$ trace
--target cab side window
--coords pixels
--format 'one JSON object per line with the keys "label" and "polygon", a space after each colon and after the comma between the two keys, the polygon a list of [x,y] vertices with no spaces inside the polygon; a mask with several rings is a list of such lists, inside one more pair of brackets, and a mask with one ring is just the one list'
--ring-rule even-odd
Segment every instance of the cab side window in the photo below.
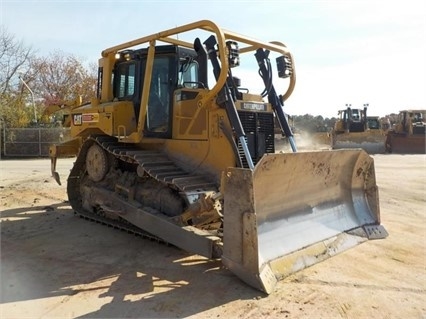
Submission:
{"label": "cab side window", "polygon": [[198,88],[199,82],[198,76],[199,72],[198,64],[196,61],[192,60],[185,60],[181,65],[178,76],[178,87],[194,88]]}
{"label": "cab side window", "polygon": [[124,63],[119,65],[116,75],[118,78],[115,84],[114,92],[114,96],[120,100],[131,100],[135,93],[135,75],[136,67],[135,63]]}

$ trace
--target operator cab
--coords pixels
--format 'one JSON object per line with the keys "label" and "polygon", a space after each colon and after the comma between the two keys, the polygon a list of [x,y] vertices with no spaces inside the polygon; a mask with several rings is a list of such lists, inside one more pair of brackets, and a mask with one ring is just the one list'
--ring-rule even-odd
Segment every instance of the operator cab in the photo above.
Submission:
{"label": "operator cab", "polygon": [[148,105],[141,107],[142,89],[143,91],[147,58],[148,56],[148,48],[133,50],[127,50],[119,53],[119,57],[115,64],[113,71],[113,92],[114,100],[123,101],[132,101],[135,113],[135,120],[137,123],[142,109],[146,108],[145,126],[144,135],[148,137],[170,138],[172,131],[172,113],[173,95],[175,90],[182,87],[193,88],[204,87],[208,84],[200,82],[199,75],[199,71],[196,52],[192,50],[172,45],[155,46],[155,55],[152,68],[151,81],[149,88]]}
{"label": "operator cab", "polygon": [[414,113],[413,122],[415,123],[419,123],[423,122],[423,114],[420,112],[416,112]]}
{"label": "operator cab", "polygon": [[360,110],[356,109],[352,109],[352,116],[351,114],[352,121],[357,122],[359,122],[361,118],[360,115]]}
{"label": "operator cab", "polygon": [[344,129],[349,132],[363,132],[366,128],[367,130],[366,108],[362,109],[354,109],[348,106],[345,110],[339,111],[340,119],[341,120],[343,121]]}

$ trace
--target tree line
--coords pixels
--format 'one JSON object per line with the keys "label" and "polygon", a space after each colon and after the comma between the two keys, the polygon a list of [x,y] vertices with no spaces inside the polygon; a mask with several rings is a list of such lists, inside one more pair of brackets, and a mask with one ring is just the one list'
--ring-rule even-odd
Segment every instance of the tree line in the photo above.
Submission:
{"label": "tree line", "polygon": [[83,101],[89,101],[95,94],[97,79],[97,65],[93,63],[88,64],[81,58],[58,50],[45,56],[38,55],[36,50],[19,40],[12,34],[7,31],[4,27],[0,26],[0,119],[5,127],[23,128],[38,125],[46,126],[55,124],[55,119],[44,115],[45,108],[52,105],[61,105],[68,101],[75,100],[78,96],[82,96]]}

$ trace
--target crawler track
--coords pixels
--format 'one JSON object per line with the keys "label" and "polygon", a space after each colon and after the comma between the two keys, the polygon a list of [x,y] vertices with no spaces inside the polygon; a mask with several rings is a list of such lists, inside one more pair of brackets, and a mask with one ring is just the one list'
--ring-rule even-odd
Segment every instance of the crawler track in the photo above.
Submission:
{"label": "crawler track", "polygon": [[179,167],[164,154],[160,151],[152,150],[142,150],[138,149],[132,144],[119,143],[116,138],[105,136],[91,136],[86,140],[70,173],[68,180],[67,190],[70,203],[76,214],[83,218],[134,234],[146,238],[164,243],[164,241],[133,225],[122,219],[111,219],[100,213],[89,211],[82,206],[82,196],[80,190],[80,184],[83,178],[86,174],[86,156],[90,146],[96,143],[115,158],[124,162],[138,165],[137,169],[139,174],[146,174],[157,181],[181,193],[201,193],[217,191],[216,185],[207,176],[188,173]]}

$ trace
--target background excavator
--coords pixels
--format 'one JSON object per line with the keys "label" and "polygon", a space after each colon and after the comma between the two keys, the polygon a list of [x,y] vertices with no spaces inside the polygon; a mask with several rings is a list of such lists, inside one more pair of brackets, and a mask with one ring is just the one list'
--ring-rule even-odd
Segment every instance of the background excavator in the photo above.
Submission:
{"label": "background excavator", "polygon": [[[91,102],[70,108],[71,140],[50,148],[53,177],[60,183],[55,163],[58,157],[76,155],[76,159],[67,181],[67,192],[71,206],[77,215],[170,243],[189,252],[212,258],[220,258],[227,268],[248,284],[267,293],[271,293],[277,281],[285,276],[336,254],[368,239],[383,238],[388,234],[380,222],[379,204],[373,159],[362,150],[349,150],[314,152],[298,152],[283,106],[295,87],[295,65],[290,51],[281,42],[262,42],[219,28],[214,22],[203,20],[157,33],[105,49],[99,61],[98,95]],[[263,83],[264,89],[259,95],[241,87],[241,81],[233,72],[246,63],[259,68],[252,73]],[[275,117],[282,135],[288,137],[292,153],[276,153],[274,144]],[[276,56],[277,77],[288,86],[283,95],[278,95],[273,82],[271,56]]]}
{"label": "background excavator", "polygon": [[386,151],[390,153],[403,153],[426,154],[426,110],[404,110],[399,112],[398,118],[398,122],[394,124],[391,130],[389,130],[386,136]]}
{"label": "background excavator", "polygon": [[367,108],[365,105],[363,109],[352,108],[347,104],[347,108],[338,111],[338,118],[331,133],[331,145],[332,149],[336,149],[359,148],[363,149],[370,154],[385,153],[385,142],[386,134],[381,125],[379,118],[375,116],[367,116]]}

